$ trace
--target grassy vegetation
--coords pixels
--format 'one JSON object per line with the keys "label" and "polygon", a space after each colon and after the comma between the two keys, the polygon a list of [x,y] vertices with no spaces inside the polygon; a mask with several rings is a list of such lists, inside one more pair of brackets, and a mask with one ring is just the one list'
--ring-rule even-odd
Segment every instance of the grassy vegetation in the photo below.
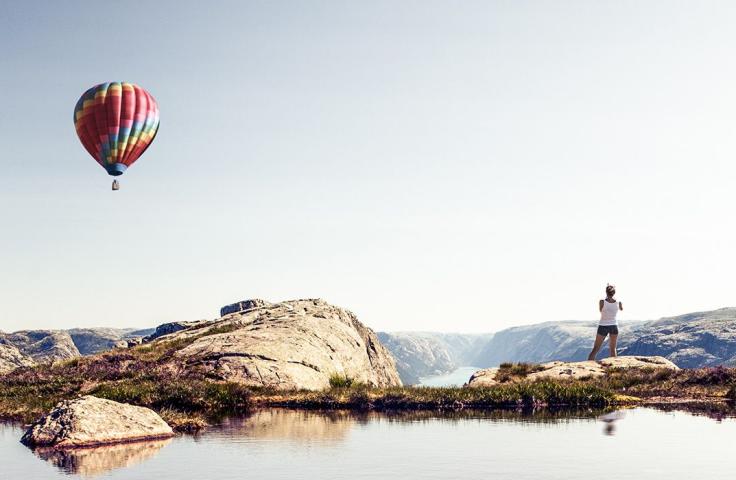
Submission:
{"label": "grassy vegetation", "polygon": [[[153,359],[152,351],[137,352],[138,360],[130,360],[129,355],[111,354],[79,360],[76,364],[68,363],[44,368],[22,369],[0,378],[0,417],[10,417],[29,422],[48,411],[59,401],[85,394],[151,408],[161,413],[177,428],[188,431],[201,427],[208,417],[241,412],[259,406],[281,406],[302,408],[376,410],[495,408],[508,408],[550,406],[568,407],[583,406],[605,406],[614,402],[614,393],[594,385],[577,382],[564,383],[549,381],[510,383],[487,388],[445,388],[413,387],[371,388],[343,376],[333,376],[330,388],[322,391],[277,391],[268,389],[247,387],[237,383],[215,381],[191,371],[184,374],[173,373]],[[110,367],[117,362],[118,368]]]}
{"label": "grassy vegetation", "polygon": [[363,385],[350,388],[333,388],[323,391],[303,391],[272,394],[264,402],[271,406],[324,409],[393,410],[509,408],[553,406],[566,407],[589,406],[602,407],[614,402],[615,394],[595,386],[576,382],[539,381],[535,382],[512,383],[481,388],[396,387],[386,388],[371,388]]}
{"label": "grassy vegetation", "polygon": [[685,399],[736,400],[736,369],[723,367],[674,371],[658,369],[609,369],[604,377],[573,380],[544,379],[530,381],[525,377],[541,368],[532,364],[503,364],[499,370],[505,380],[501,384],[480,388],[445,388],[413,387],[371,388],[344,375],[331,375],[329,388],[322,391],[279,391],[214,380],[192,366],[181,368],[182,363],[170,361],[177,351],[203,336],[229,332],[232,326],[225,325],[185,338],[157,342],[125,350],[116,350],[100,355],[75,359],[48,366],[19,369],[0,378],[0,417],[31,421],[50,410],[58,401],[86,394],[156,409],[174,428],[183,431],[197,431],[211,419],[224,415],[242,413],[256,407],[272,406],[331,410],[344,409],[363,411],[414,411],[528,408],[544,407],[561,408],[599,408],[622,403],[648,401],[654,403]]}
{"label": "grassy vegetation", "polygon": [[496,380],[502,383],[512,381],[517,381],[526,377],[530,374],[544,370],[542,366],[537,364],[523,363],[502,363],[499,367],[499,369],[495,377]]}
{"label": "grassy vegetation", "polygon": [[710,368],[671,370],[649,368],[639,369],[610,369],[604,377],[590,380],[590,382],[615,392],[654,400],[658,398],[668,401],[673,399],[686,400],[721,400],[728,399],[728,392],[736,386],[736,368],[712,367]]}
{"label": "grassy vegetation", "polygon": [[[60,401],[86,394],[147,407],[165,413],[186,431],[205,421],[201,414],[206,415],[240,411],[249,408],[252,390],[236,383],[212,381],[194,368],[180,371],[171,367],[171,358],[178,351],[202,337],[231,331],[238,327],[231,325],[223,325],[189,337],[160,341],[125,350],[116,350],[95,356],[79,358],[44,366],[18,369],[11,373],[0,377],[0,417],[31,421],[48,411]],[[186,416],[190,417],[190,421],[184,421]]]}
{"label": "grassy vegetation", "polygon": [[346,375],[341,375],[336,373],[330,376],[329,381],[330,388],[352,388],[361,386],[362,384],[354,379]]}

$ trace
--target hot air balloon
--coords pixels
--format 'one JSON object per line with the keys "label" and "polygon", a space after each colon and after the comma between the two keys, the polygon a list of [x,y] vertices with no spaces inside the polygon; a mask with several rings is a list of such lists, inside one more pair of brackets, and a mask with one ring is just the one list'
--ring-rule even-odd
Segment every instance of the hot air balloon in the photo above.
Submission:
{"label": "hot air balloon", "polygon": [[[157,103],[149,93],[139,86],[124,82],[110,82],[97,85],[87,90],[80,98],[74,110],[74,121],[77,134],[84,147],[95,160],[112,176],[122,175],[145,151],[149,147],[156,135],[159,125],[159,111]],[[117,190],[119,186],[118,181],[113,180],[113,190]]]}

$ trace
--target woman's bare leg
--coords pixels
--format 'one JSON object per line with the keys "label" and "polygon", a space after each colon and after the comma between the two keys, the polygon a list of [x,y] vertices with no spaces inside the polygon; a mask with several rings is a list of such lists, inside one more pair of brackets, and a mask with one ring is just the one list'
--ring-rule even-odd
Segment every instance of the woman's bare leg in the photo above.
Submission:
{"label": "woman's bare leg", "polygon": [[605,338],[604,336],[597,334],[596,337],[593,348],[591,352],[588,357],[588,360],[595,360],[595,358],[601,347]]}
{"label": "woman's bare leg", "polygon": [[616,344],[617,346],[617,335],[611,334],[609,337],[609,341],[610,357],[616,357],[617,355]]}

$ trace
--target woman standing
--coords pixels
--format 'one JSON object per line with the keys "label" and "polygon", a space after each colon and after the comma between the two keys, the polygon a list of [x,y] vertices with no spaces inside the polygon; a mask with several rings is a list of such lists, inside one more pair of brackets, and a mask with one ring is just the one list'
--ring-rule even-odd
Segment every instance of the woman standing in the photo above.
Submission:
{"label": "woman standing", "polygon": [[610,357],[617,357],[616,347],[618,332],[617,319],[616,319],[618,311],[623,309],[622,303],[614,299],[616,291],[613,285],[608,284],[606,288],[606,300],[599,300],[599,309],[601,316],[593,348],[587,360],[594,360],[602,345],[606,337],[609,336],[609,341]]}

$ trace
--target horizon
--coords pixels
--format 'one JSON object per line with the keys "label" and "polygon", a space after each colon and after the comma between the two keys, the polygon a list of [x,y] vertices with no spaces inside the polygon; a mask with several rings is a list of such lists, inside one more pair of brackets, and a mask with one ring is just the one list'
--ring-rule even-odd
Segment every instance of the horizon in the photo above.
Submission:
{"label": "horizon", "polygon": [[[281,299],[316,297],[350,310],[375,331],[456,331],[487,333],[525,324],[529,318],[595,318],[606,282],[616,284],[624,309],[620,320],[658,318],[717,309],[728,303],[736,226],[729,221],[736,153],[736,59],[736,5],[724,1],[705,4],[677,1],[597,3],[469,2],[461,8],[439,1],[373,2],[369,4],[224,2],[206,6],[191,1],[147,3],[144,15],[125,4],[105,4],[103,16],[97,3],[18,2],[4,5],[0,21],[3,115],[0,119],[0,213],[6,233],[0,237],[0,330],[148,326],[215,316],[220,306],[245,298]],[[71,116],[80,94],[99,82],[132,81],[149,91],[159,101],[161,128],[149,150],[120,178],[122,190],[110,193],[110,179],[78,143]]]}

